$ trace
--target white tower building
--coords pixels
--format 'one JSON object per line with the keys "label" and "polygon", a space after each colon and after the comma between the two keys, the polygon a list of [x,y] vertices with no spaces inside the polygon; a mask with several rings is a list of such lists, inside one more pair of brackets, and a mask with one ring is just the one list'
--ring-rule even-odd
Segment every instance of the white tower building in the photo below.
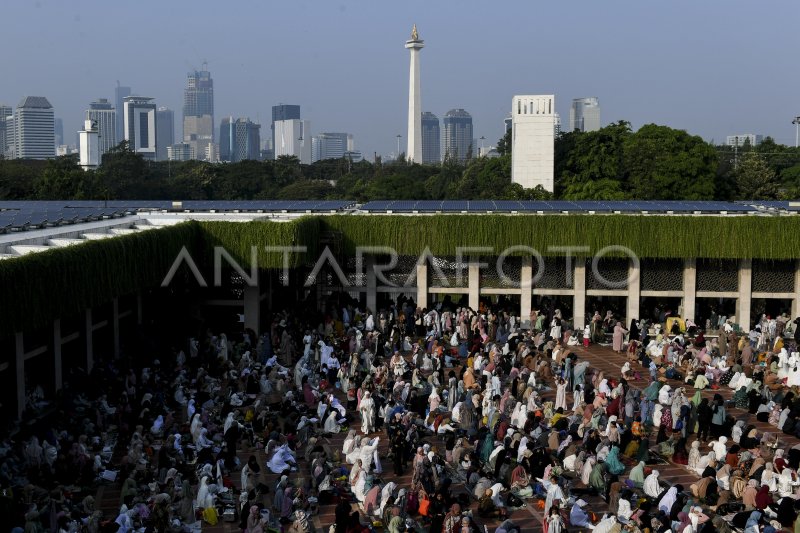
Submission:
{"label": "white tower building", "polygon": [[84,129],[78,132],[79,136],[79,159],[81,167],[85,170],[95,169],[99,166],[101,154],[99,144],[99,130],[97,121],[90,119],[86,119],[84,125]]}
{"label": "white tower building", "polygon": [[554,189],[554,116],[555,110],[554,95],[517,95],[512,98],[512,182],[521,184],[525,188],[534,188],[539,185],[552,193]]}
{"label": "white tower building", "polygon": [[424,41],[420,40],[415,24],[412,30],[411,39],[406,42],[405,46],[410,52],[410,67],[409,90],[407,146],[406,160],[418,163],[423,163],[422,144],[422,128],[421,119],[422,113],[420,83],[420,73],[419,54],[424,45]]}
{"label": "white tower building", "polygon": [[124,113],[124,128],[125,140],[129,141],[130,150],[143,155],[146,159],[156,160],[157,135],[156,118],[156,105],[151,97],[129,96],[123,99]]}

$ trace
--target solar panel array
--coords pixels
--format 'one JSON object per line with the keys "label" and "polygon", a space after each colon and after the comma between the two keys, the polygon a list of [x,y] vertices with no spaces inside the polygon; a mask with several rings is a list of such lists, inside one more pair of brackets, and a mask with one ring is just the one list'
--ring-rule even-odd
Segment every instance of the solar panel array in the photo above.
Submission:
{"label": "solar panel array", "polygon": [[571,201],[563,200],[541,201],[489,200],[468,201],[462,200],[427,201],[396,200],[394,201],[374,201],[364,204],[361,209],[368,212],[416,212],[420,213],[451,212],[481,213],[490,212],[508,213],[512,212],[555,213],[667,213],[706,213],[710,214],[733,213],[743,213],[759,211],[756,207],[743,203],[712,201]]}
{"label": "solar panel array", "polygon": [[760,200],[758,201],[741,201],[736,203],[740,203],[764,210],[771,211],[786,211],[793,212],[800,211],[800,201],[761,200]]}

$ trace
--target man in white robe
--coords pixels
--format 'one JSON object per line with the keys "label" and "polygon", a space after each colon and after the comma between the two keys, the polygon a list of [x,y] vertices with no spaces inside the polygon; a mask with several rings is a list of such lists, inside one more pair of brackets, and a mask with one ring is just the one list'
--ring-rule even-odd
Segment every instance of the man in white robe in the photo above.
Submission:
{"label": "man in white robe", "polygon": [[375,431],[375,405],[374,401],[371,397],[369,391],[365,391],[359,406],[359,411],[361,414],[362,420],[362,424],[361,428],[363,433],[367,435]]}

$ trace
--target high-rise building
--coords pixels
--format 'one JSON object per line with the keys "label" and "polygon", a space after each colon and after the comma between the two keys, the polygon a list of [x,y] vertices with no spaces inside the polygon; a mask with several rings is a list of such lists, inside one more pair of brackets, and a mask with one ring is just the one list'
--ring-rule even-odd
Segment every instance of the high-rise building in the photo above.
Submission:
{"label": "high-rise building", "polygon": [[88,119],[84,121],[84,129],[78,132],[79,136],[79,163],[84,170],[96,169],[99,165],[101,160],[101,155],[99,151],[99,133],[97,124],[94,120]]}
{"label": "high-rise building", "polygon": [[221,161],[236,162],[247,160],[259,160],[260,156],[260,125],[254,123],[247,118],[239,118],[235,120],[231,117],[222,119],[220,128],[219,143],[219,158]]}
{"label": "high-rise building", "polygon": [[164,161],[168,160],[167,148],[175,143],[174,126],[174,111],[166,107],[162,106],[157,109],[156,113],[157,135],[158,143],[156,148],[157,160]]}
{"label": "high-rise building", "polygon": [[187,161],[195,158],[195,154],[191,145],[187,143],[178,143],[167,147],[167,157],[169,161]]}
{"label": "high-rise building", "polygon": [[554,134],[557,138],[561,133],[562,126],[561,119],[559,113],[555,112],[554,115]]}
{"label": "high-rise building", "polygon": [[570,125],[570,131],[575,131],[588,132],[600,130],[600,107],[598,97],[589,97],[584,98],[573,99],[570,109],[569,123]]}
{"label": "high-rise building", "polygon": [[504,127],[506,132],[512,130],[513,119],[511,115],[510,115],[504,119]]}
{"label": "high-rise building", "polygon": [[421,117],[422,139],[422,162],[426,164],[433,164],[441,162],[441,145],[440,122],[437,116],[430,112],[424,112]]}
{"label": "high-rise building", "polygon": [[132,91],[131,87],[121,86],[120,85],[118,80],[115,90],[116,123],[115,138],[118,143],[126,138],[124,130],[124,98],[131,95]]}
{"label": "high-rise building", "polygon": [[272,107],[272,120],[270,129],[271,139],[271,147],[274,155],[276,152],[276,147],[275,124],[277,121],[292,120],[298,120],[301,118],[299,105],[294,105],[281,104]]}
{"label": "high-rise building", "polygon": [[345,153],[352,150],[352,135],[345,133],[332,133],[323,133],[313,136],[312,141],[312,163],[324,159],[341,159]]}
{"label": "high-rise building", "polygon": [[471,115],[463,109],[452,109],[445,114],[443,121],[443,127],[444,131],[443,140],[443,146],[445,157],[452,158],[464,163],[471,155],[474,156],[477,151],[475,146],[473,146],[473,127]]}
{"label": "high-rise building", "polygon": [[0,104],[0,157],[7,157],[8,149],[9,137],[7,134],[7,128],[9,124],[13,124],[13,110],[11,106]]}
{"label": "high-rise building", "polygon": [[116,135],[117,127],[117,114],[115,109],[109,101],[105,98],[102,98],[90,103],[89,108],[86,112],[86,119],[92,121],[97,125],[98,137],[98,147],[100,160],[102,161],[102,156],[118,144]]}
{"label": "high-rise building", "polygon": [[753,134],[740,134],[738,135],[731,135],[727,136],[726,141],[726,145],[731,146],[736,146],[740,147],[744,146],[746,142],[749,142],[750,146],[755,146],[759,144],[763,141],[763,135]]}
{"label": "high-rise building", "polygon": [[14,124],[15,128],[15,157],[22,159],[47,159],[55,156],[54,111],[48,100],[44,97],[36,96],[29,96],[22,99],[16,109]]}
{"label": "high-rise building", "polygon": [[282,155],[297,156],[301,163],[306,164],[311,164],[311,153],[312,139],[310,125],[310,121],[302,121],[298,119],[288,119],[274,121],[275,134],[274,141],[274,151],[276,159]]}
{"label": "high-rise building", "polygon": [[55,146],[59,146],[65,144],[64,140],[64,136],[63,121],[61,118],[54,118],[54,132]]}
{"label": "high-rise building", "polygon": [[420,80],[420,52],[424,45],[424,41],[420,39],[414,23],[410,40],[406,41],[405,48],[409,50],[410,54],[408,117],[407,144],[406,160],[418,163],[423,163],[423,147],[421,118],[422,114]]}
{"label": "high-rise building", "polygon": [[183,140],[193,146],[197,158],[205,158],[206,147],[214,141],[214,111],[213,80],[208,70],[188,72],[187,79],[187,85],[184,91],[183,120]]}
{"label": "high-rise building", "polygon": [[539,185],[551,193],[554,189],[554,114],[555,104],[553,95],[517,95],[512,98],[512,182],[521,184],[526,189],[534,188]]}
{"label": "high-rise building", "polygon": [[151,97],[129,96],[123,99],[125,140],[129,142],[129,148],[136,153],[140,154],[147,159],[156,160],[156,148],[158,144],[157,133],[156,105]]}

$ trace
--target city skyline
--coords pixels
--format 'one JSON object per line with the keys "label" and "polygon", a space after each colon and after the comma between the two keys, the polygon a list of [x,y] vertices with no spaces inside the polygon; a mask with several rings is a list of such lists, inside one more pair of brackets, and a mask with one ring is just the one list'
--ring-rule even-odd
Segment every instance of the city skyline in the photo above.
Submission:
{"label": "city skyline", "polygon": [[[635,129],[650,122],[683,129],[720,144],[734,131],[756,131],[793,145],[795,131],[790,119],[800,111],[800,98],[795,94],[800,75],[787,68],[777,69],[777,61],[784,62],[794,43],[788,26],[797,10],[791,2],[776,2],[767,13],[755,12],[744,2],[725,3],[725,10],[686,1],[645,7],[629,0],[593,9],[577,21],[576,39],[566,39],[567,22],[576,2],[547,7],[542,15],[561,22],[528,32],[530,19],[507,15],[525,8],[523,2],[509,2],[492,10],[465,10],[459,18],[475,31],[466,34],[452,21],[450,1],[433,7],[414,0],[395,7],[356,1],[343,5],[310,6],[304,3],[274,7],[249,2],[234,13],[209,17],[205,9],[191,9],[178,16],[148,17],[156,3],[144,1],[124,27],[111,27],[102,21],[120,14],[123,8],[94,1],[65,5],[47,0],[35,4],[13,0],[7,11],[9,20],[36,18],[47,37],[41,45],[9,58],[6,69],[13,73],[0,88],[0,102],[12,106],[27,94],[45,96],[64,123],[65,141],[70,143],[82,125],[87,104],[101,97],[113,101],[115,83],[134,88],[132,94],[153,96],[158,104],[180,110],[187,71],[201,69],[205,60],[215,79],[215,112],[222,116],[250,116],[255,123],[267,124],[271,106],[283,101],[302,104],[304,118],[313,122],[314,131],[352,131],[366,157],[395,151],[396,135],[405,133],[407,125],[408,52],[400,46],[415,22],[426,41],[425,59],[421,64],[422,91],[425,95],[422,110],[442,116],[447,109],[464,108],[474,117],[475,134],[493,145],[502,134],[509,101],[514,94],[555,93],[561,117],[567,117],[571,100],[591,93],[603,104],[603,124],[629,119]],[[146,21],[150,28],[144,51],[98,46],[94,53],[56,61],[62,50],[79,50],[88,42],[122,42]],[[248,50],[243,44],[264,17],[279,14],[286,23],[259,38],[261,46]],[[346,69],[329,61],[318,50],[332,41],[355,52]],[[234,19],[242,26],[230,43],[198,39]],[[279,46],[299,30],[303,42],[279,54],[263,54],[257,51]],[[24,39],[25,24],[9,26],[9,40]],[[763,45],[752,47],[739,43],[744,32]],[[55,84],[58,78],[71,80],[69,84]],[[247,9],[248,17],[233,17]],[[778,52],[764,56],[767,47]]]}

